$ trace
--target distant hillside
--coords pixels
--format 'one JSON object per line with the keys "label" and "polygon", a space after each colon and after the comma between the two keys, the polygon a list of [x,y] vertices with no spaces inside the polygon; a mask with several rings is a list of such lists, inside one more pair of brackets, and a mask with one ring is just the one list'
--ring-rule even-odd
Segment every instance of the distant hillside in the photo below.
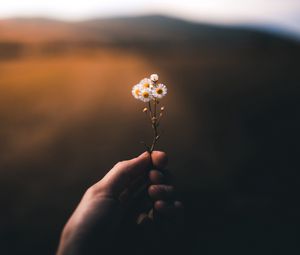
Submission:
{"label": "distant hillside", "polygon": [[160,43],[164,42],[175,43],[207,43],[211,44],[212,42],[220,44],[220,42],[229,45],[252,42],[253,40],[262,41],[275,40],[279,43],[289,40],[285,38],[245,28],[234,28],[228,27],[194,23],[163,16],[141,16],[139,17],[96,19],[79,22],[67,22],[48,19],[34,18],[30,19],[22,18],[3,20],[0,21],[0,42],[15,42],[36,43],[56,41],[81,42],[118,43],[134,43],[143,42]]}
{"label": "distant hillside", "polygon": [[208,50],[263,49],[276,49],[281,48],[288,49],[300,47],[300,43],[287,37],[283,37],[273,34],[254,30],[249,28],[229,27],[195,23],[185,21],[173,18],[162,16],[142,16],[138,17],[117,18],[101,19],[96,19],[77,22],[69,22],[40,18],[20,18],[4,20],[0,20],[0,59],[7,59],[19,57],[28,54],[32,55],[65,54],[78,49],[88,51],[103,47],[125,47],[137,50],[161,50],[172,49],[176,51],[178,48],[189,50],[197,49]]}

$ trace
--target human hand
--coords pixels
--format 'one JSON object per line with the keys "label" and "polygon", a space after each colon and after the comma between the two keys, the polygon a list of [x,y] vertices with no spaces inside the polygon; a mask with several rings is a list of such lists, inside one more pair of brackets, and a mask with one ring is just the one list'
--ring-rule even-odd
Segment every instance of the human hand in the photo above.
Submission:
{"label": "human hand", "polygon": [[[139,157],[117,163],[102,179],[87,190],[78,206],[64,228],[62,234],[57,254],[60,255],[93,254],[97,254],[106,249],[111,249],[110,245],[116,238],[118,232],[126,233],[129,224],[135,224],[134,219],[139,218],[141,222],[154,223],[155,221],[160,222],[167,218],[177,218],[181,211],[182,205],[180,201],[176,201],[175,199],[173,186],[163,184],[165,175],[161,172],[166,166],[168,160],[164,152],[153,151],[151,155],[147,152],[143,153]],[[153,201],[154,215],[145,214],[140,212],[144,209],[140,207],[140,193],[148,186],[148,194]],[[153,184],[149,186],[149,181]]]}

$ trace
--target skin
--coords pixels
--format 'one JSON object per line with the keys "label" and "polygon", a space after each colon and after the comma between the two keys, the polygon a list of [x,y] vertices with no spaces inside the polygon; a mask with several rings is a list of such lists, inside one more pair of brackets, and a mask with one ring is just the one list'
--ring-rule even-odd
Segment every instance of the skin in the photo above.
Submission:
{"label": "skin", "polygon": [[[89,188],[85,193],[81,201],[63,229],[57,253],[57,255],[103,254],[108,251],[112,254],[114,249],[116,249],[116,243],[122,246],[122,252],[127,246],[131,250],[136,240],[135,236],[141,240],[145,239],[160,242],[162,235],[166,238],[168,229],[174,234],[178,224],[182,222],[182,203],[176,199],[174,187],[166,183],[166,175],[164,174],[167,163],[167,155],[163,152],[155,151],[150,154],[146,152],[135,158],[117,163],[101,180]],[[149,204],[149,197],[152,201]]]}

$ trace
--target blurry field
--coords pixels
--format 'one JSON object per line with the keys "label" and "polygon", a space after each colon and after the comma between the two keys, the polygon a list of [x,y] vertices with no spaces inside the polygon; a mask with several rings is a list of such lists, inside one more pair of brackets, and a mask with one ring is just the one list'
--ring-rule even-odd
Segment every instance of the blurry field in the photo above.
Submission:
{"label": "blurry field", "polygon": [[[188,254],[273,254],[284,250],[286,255],[296,249],[296,231],[299,208],[299,167],[297,150],[299,138],[299,75],[300,43],[251,31],[210,30],[206,27],[170,22],[168,26],[146,20],[143,25],[152,29],[157,27],[166,32],[162,40],[149,41],[149,35],[144,31],[139,38],[139,29],[123,23],[121,27],[112,20],[112,27],[109,31],[108,21],[100,26],[102,30],[97,34],[93,23],[84,34],[71,32],[72,25],[60,24],[59,29],[37,21],[38,27],[45,27],[44,35],[38,34],[39,41],[34,39],[35,29],[14,25],[15,30],[9,30],[4,23],[0,23],[0,98],[0,193],[1,205],[0,232],[1,254],[53,254],[56,248],[61,228],[79,200],[85,189],[98,180],[118,161],[135,156],[145,150],[139,142],[151,138],[151,129],[141,111],[144,105],[131,97],[131,87],[145,76],[157,72],[170,91],[163,103],[166,107],[166,115],[163,120],[164,135],[158,147],[169,154],[171,172],[186,204],[187,218],[186,242]],[[88,38],[83,44],[78,44],[79,37]],[[175,26],[178,30],[174,39],[171,35]],[[123,31],[120,38],[115,37],[116,31]],[[128,34],[124,33],[124,27],[128,30]]]}

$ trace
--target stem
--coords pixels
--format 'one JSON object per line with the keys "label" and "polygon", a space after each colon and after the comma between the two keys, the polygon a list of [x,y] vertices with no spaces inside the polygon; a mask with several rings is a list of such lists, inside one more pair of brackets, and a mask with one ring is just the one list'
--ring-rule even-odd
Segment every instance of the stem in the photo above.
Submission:
{"label": "stem", "polygon": [[[158,100],[155,98],[154,97],[153,104],[153,112],[152,110],[151,101],[148,102],[149,114],[153,131],[153,137],[152,144],[150,147],[146,145],[147,150],[150,154],[154,151],[155,147],[156,144],[160,137],[158,130],[159,123],[162,116],[162,111],[159,112],[159,116],[157,116],[157,110]],[[154,215],[155,211],[152,205],[152,207],[148,213],[148,216],[153,219],[155,217]],[[154,81],[154,86],[156,86],[156,84]],[[137,223],[140,224],[140,222]]]}
{"label": "stem", "polygon": [[[162,115],[157,116],[157,107],[158,101],[155,97],[153,101],[153,106],[152,108],[151,101],[148,102],[149,114],[150,119],[152,128],[153,130],[153,138],[151,146],[147,146],[146,144],[147,151],[151,154],[153,151],[158,140],[159,140],[160,136],[158,132],[158,127],[161,116]],[[156,82],[154,82],[154,86],[156,87]]]}
{"label": "stem", "polygon": [[152,114],[151,101],[149,101],[148,104],[150,115],[152,119]]}
{"label": "stem", "polygon": [[157,103],[157,99],[155,97],[154,102],[154,115],[156,119],[156,109]]}
{"label": "stem", "polygon": [[154,113],[152,117],[152,125],[153,133],[154,137],[153,138],[152,145],[151,145],[149,153],[151,154],[154,149],[157,142],[159,138],[158,131],[158,119],[156,115],[157,115],[157,101],[158,100],[154,99]]}

